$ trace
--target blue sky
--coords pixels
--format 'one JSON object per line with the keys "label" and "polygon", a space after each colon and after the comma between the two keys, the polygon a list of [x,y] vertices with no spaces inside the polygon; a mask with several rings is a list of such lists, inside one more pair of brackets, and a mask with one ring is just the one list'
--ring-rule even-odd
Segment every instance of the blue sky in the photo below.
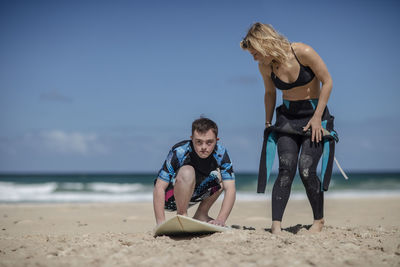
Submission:
{"label": "blue sky", "polygon": [[293,42],[299,41],[311,45],[324,60],[333,78],[334,85],[329,104],[330,111],[336,118],[336,129],[341,137],[336,149],[338,159],[346,170],[398,170],[400,147],[397,143],[400,132],[399,90],[400,64],[399,48],[400,4],[396,1],[157,1],[0,1],[0,172],[102,172],[156,172],[173,144],[190,136],[191,122],[203,114],[219,124],[221,143],[227,147],[237,172],[257,171],[264,124],[263,83],[256,64],[248,53],[240,49],[239,43],[252,23],[258,21],[271,24]]}

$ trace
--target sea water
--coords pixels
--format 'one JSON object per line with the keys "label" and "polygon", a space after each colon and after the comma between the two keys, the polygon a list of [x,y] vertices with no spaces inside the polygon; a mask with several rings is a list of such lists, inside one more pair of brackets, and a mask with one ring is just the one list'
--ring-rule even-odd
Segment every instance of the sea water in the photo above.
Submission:
{"label": "sea water", "polygon": [[[152,193],[154,181],[156,174],[124,173],[91,173],[87,174],[81,173],[55,174],[48,173],[40,174],[20,174],[0,174],[0,203],[77,203],[100,202],[152,202]],[[348,173],[349,179],[345,179],[338,172],[332,175],[329,191],[325,192],[325,198],[347,198],[400,196],[400,172],[385,173],[381,172],[370,172],[366,173]],[[257,180],[257,173],[236,173],[237,200],[246,201],[270,199],[273,183],[277,175],[272,174],[265,194],[256,194]],[[306,194],[300,178],[296,175],[292,186],[291,199],[306,199]]]}

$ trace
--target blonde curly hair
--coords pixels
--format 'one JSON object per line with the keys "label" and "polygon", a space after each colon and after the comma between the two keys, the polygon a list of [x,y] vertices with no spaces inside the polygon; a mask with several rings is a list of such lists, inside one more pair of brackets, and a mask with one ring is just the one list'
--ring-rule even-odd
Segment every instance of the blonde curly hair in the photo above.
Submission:
{"label": "blonde curly hair", "polygon": [[289,58],[290,52],[290,43],[286,37],[276,31],[271,25],[257,22],[250,27],[246,36],[240,43],[241,48],[245,50],[250,48],[254,49],[264,56],[270,56],[276,61],[282,63]]}

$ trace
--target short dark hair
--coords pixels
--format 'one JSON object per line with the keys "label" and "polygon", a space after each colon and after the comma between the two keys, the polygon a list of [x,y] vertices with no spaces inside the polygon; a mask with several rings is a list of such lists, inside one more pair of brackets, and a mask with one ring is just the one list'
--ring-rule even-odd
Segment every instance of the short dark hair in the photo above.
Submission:
{"label": "short dark hair", "polygon": [[203,134],[204,133],[205,133],[211,129],[214,133],[217,138],[218,136],[218,127],[216,123],[210,119],[204,117],[200,117],[200,118],[193,121],[192,126],[192,135],[193,135],[195,131],[196,131]]}

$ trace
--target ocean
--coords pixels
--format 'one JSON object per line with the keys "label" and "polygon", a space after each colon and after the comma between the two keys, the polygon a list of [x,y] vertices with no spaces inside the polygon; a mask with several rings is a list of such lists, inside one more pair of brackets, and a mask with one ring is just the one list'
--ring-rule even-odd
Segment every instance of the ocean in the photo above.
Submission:
{"label": "ocean", "polygon": [[[80,203],[103,202],[147,202],[152,201],[153,182],[156,174],[127,173],[123,174],[110,173],[72,174],[27,174],[0,174],[0,203]],[[349,179],[345,180],[340,173],[333,174],[329,190],[325,194],[325,198],[344,198],[400,196],[400,172],[384,173],[370,172],[368,173],[348,173]],[[273,183],[277,174],[272,174],[268,184],[266,194],[256,194],[257,173],[236,173],[237,200],[245,201],[270,199]],[[297,174],[292,186],[291,199],[306,199],[306,194],[300,179]]]}

